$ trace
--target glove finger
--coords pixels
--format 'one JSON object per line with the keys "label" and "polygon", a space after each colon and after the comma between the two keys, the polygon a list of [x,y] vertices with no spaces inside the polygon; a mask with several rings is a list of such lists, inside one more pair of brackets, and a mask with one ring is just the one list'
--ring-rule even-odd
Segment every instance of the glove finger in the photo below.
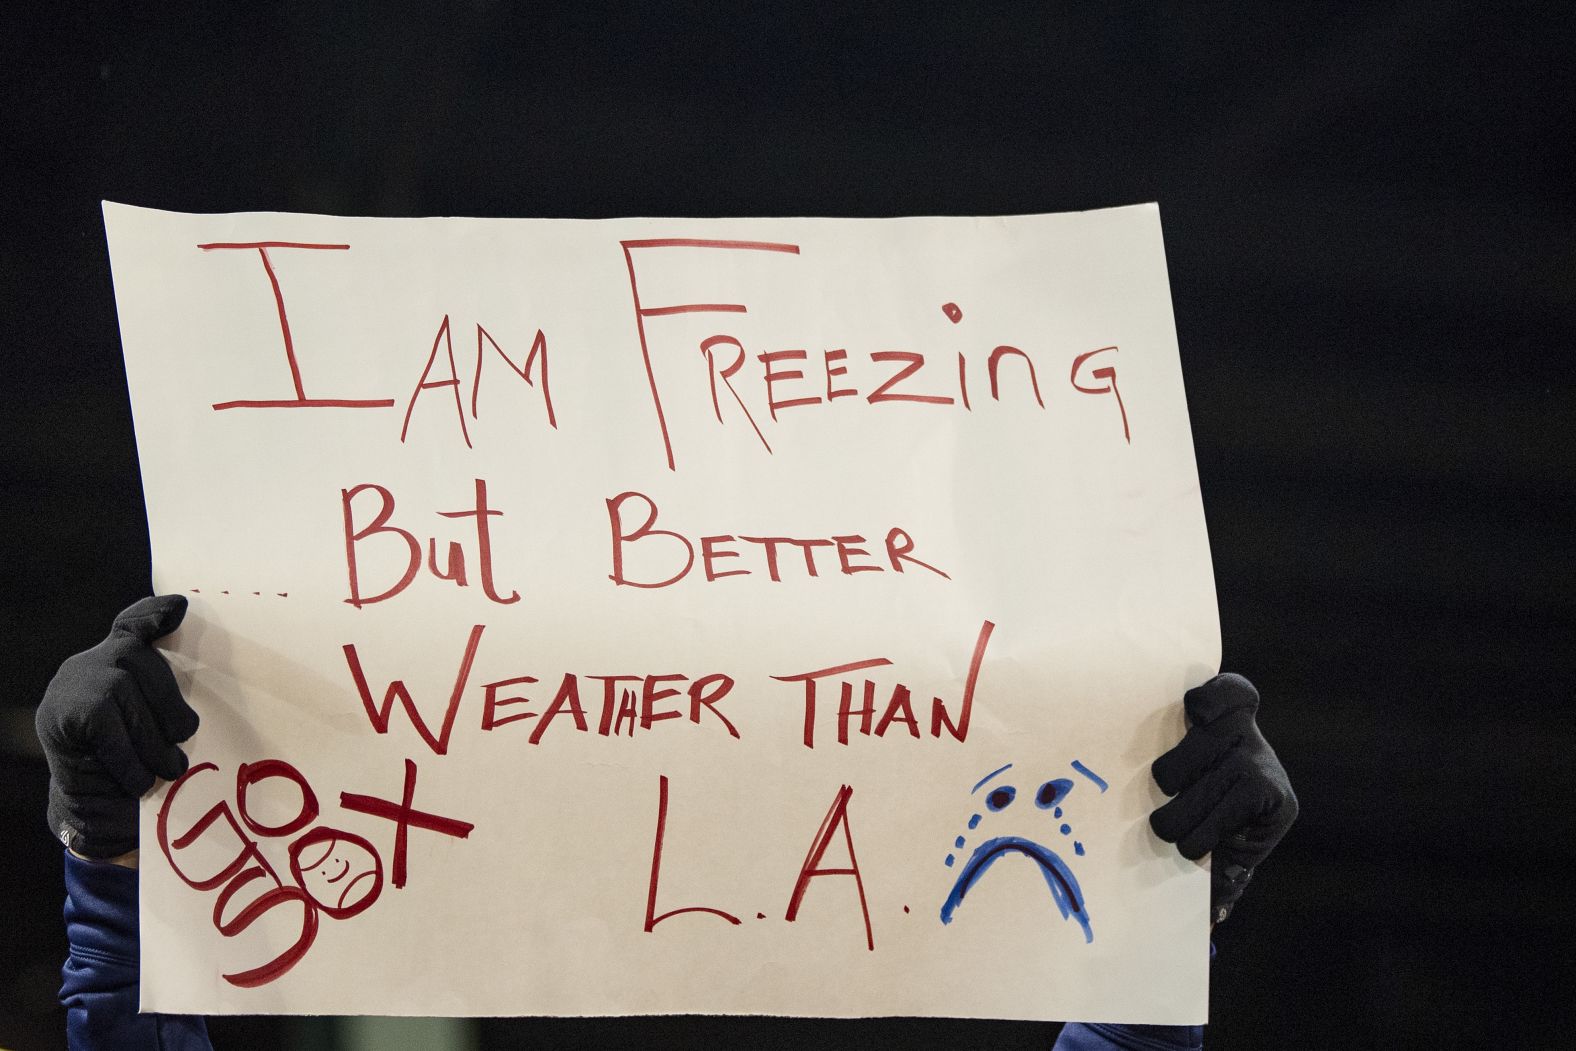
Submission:
{"label": "glove finger", "polygon": [[156,779],[141,758],[133,742],[117,705],[102,705],[93,712],[90,721],[91,757],[125,792],[134,797],[140,797],[152,787]]}
{"label": "glove finger", "polygon": [[[1184,857],[1195,860],[1214,851],[1223,840],[1241,833],[1259,812],[1263,802],[1262,794],[1246,779],[1236,778],[1221,798],[1192,830],[1178,840],[1177,847]],[[1234,863],[1252,869],[1252,864],[1238,860]],[[1220,864],[1226,859],[1218,854],[1215,863]]]}
{"label": "glove finger", "polygon": [[118,632],[128,634],[145,643],[149,643],[176,630],[183,620],[187,607],[187,599],[178,593],[160,596],[152,596],[142,599],[123,610],[114,620],[111,631],[112,636]]}
{"label": "glove finger", "polygon": [[1267,858],[1290,828],[1298,815],[1298,802],[1287,785],[1284,792],[1278,787],[1273,787],[1267,796],[1262,787],[1253,792],[1257,805],[1251,816],[1236,830],[1229,830],[1215,851],[1218,859],[1224,859],[1248,869],[1255,868]]}
{"label": "glove finger", "polygon": [[1165,794],[1173,797],[1199,780],[1238,740],[1233,736],[1211,734],[1195,727],[1187,732],[1178,744],[1153,762],[1151,769],[1153,779]]}
{"label": "glove finger", "polygon": [[183,751],[163,732],[140,690],[140,684],[133,679],[127,678],[122,681],[116,695],[116,699],[127,735],[143,766],[158,776],[173,781],[186,771],[188,761]]}
{"label": "glove finger", "polygon": [[1157,836],[1166,842],[1177,843],[1194,830],[1211,812],[1234,783],[1235,776],[1217,772],[1203,778],[1154,811],[1150,817],[1150,823]]}
{"label": "glove finger", "polygon": [[138,645],[127,650],[118,660],[117,664],[131,675],[141,700],[156,722],[159,731],[166,742],[186,741],[195,733],[199,724],[198,714],[184,699],[173,673],[163,655],[149,645]]}
{"label": "glove finger", "polygon": [[1234,713],[1245,712],[1250,723],[1259,706],[1259,695],[1255,687],[1243,676],[1233,673],[1220,674],[1184,694],[1184,706],[1192,727],[1205,727]]}

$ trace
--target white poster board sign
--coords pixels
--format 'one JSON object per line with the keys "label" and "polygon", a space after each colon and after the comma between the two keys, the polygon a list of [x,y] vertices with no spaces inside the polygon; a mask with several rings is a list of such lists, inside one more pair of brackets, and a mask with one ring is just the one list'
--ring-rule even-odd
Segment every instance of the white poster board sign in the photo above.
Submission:
{"label": "white poster board sign", "polygon": [[186,777],[149,795],[142,812],[143,1009],[206,1013],[927,1015],[1184,1023],[1204,1020],[1208,875],[1151,835],[1149,762],[1181,736],[1180,696],[1218,666],[1218,621],[1156,206],[1003,218],[502,220],[342,218],[285,214],[184,215],[106,204],[105,213],[150,526],[155,589],[191,599],[186,624],[164,644],[202,723]]}

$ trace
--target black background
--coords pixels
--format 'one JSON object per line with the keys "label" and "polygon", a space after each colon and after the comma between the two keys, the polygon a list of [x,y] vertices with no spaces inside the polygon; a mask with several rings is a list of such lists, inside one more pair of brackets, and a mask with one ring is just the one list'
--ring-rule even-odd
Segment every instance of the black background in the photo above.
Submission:
{"label": "black background", "polygon": [[[1,19],[4,232],[0,252],[4,321],[1,616],[5,950],[0,953],[0,1046],[59,1045],[60,854],[42,822],[46,772],[31,740],[31,711],[59,660],[101,637],[113,612],[148,590],[147,536],[98,201],[102,198],[185,211],[280,210],[347,214],[516,216],[981,214],[1056,211],[1159,200],[1218,585],[1226,661],[1262,687],[1265,729],[1299,788],[1304,815],[1215,940],[1211,1047],[1565,1046],[1572,994],[1571,793],[1572,480],[1576,475],[1571,27],[1564,7],[1457,3],[1034,7],[873,5],[578,6],[550,13],[505,3],[353,5],[347,3],[8,5]],[[633,1019],[486,1023],[483,1046],[1045,1048],[1055,1028],[1010,1022]],[[220,1048],[279,1046],[295,1031],[268,1019],[215,1024]]]}

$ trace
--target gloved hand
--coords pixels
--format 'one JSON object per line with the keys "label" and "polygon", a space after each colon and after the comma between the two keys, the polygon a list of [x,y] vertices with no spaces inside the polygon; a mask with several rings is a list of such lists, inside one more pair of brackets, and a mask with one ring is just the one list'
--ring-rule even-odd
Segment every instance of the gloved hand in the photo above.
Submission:
{"label": "gloved hand", "polygon": [[1298,803],[1284,769],[1255,724],[1259,693],[1248,680],[1236,674],[1222,674],[1187,692],[1183,700],[1190,727],[1181,742],[1154,762],[1151,773],[1162,791],[1173,798],[1151,814],[1151,826],[1161,839],[1177,845],[1182,856],[1195,860],[1213,852],[1211,886],[1211,923],[1225,920],[1257,867],[1270,853],[1298,816]]}
{"label": "gloved hand", "polygon": [[118,615],[107,638],[91,649],[66,659],[50,683],[36,714],[35,725],[50,768],[48,818],[52,830],[70,850],[89,858],[111,858],[136,849],[138,841],[138,800],[160,777],[170,781],[185,773],[189,761],[177,744],[191,737],[198,727],[198,715],[184,700],[166,660],[150,643],[178,628],[188,605],[182,595],[145,597]]}

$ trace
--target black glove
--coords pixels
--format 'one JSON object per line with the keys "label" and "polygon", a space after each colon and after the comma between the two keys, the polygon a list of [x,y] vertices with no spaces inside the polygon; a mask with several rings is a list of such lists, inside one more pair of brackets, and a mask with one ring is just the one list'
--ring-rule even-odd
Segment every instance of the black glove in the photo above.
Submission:
{"label": "black glove", "polygon": [[1211,905],[1212,924],[1225,920],[1254,872],[1285,834],[1298,814],[1298,804],[1285,771],[1255,724],[1260,695],[1250,682],[1237,674],[1221,674],[1186,693],[1184,704],[1190,727],[1181,742],[1154,762],[1151,772],[1159,788],[1173,798],[1150,815],[1152,828],[1161,839],[1176,844],[1182,856],[1196,860],[1212,852]]}
{"label": "black glove", "polygon": [[95,647],[67,659],[53,678],[36,713],[35,725],[50,768],[48,819],[52,830],[70,850],[89,858],[110,858],[126,853],[138,846],[138,800],[160,777],[171,781],[185,773],[189,761],[177,744],[191,737],[199,723],[197,714],[183,699],[172,672],[152,641],[177,629],[186,613],[186,599],[178,594],[141,599],[116,617],[109,636]]}

